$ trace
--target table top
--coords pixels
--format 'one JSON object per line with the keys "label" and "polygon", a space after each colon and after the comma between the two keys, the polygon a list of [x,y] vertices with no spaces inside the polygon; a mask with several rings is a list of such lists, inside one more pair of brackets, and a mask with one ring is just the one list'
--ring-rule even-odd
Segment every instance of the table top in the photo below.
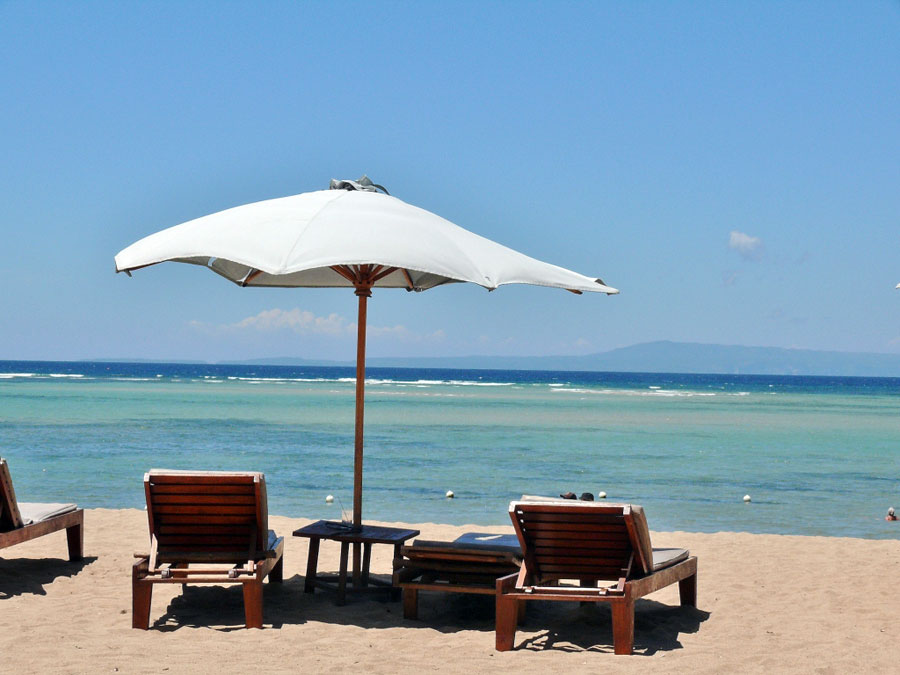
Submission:
{"label": "table top", "polygon": [[349,531],[341,522],[321,520],[293,531],[293,536],[326,539],[344,542],[399,544],[420,534],[419,530],[396,528],[363,524],[360,531]]}

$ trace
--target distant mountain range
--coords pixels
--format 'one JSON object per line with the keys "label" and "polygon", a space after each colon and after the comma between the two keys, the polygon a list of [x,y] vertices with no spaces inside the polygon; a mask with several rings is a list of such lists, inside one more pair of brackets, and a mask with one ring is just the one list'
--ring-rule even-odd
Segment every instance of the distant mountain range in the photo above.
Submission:
{"label": "distant mountain range", "polygon": [[[369,358],[366,365],[374,367],[591,371],[787,375],[828,375],[841,376],[900,377],[900,354],[859,353],[759,347],[656,341],[583,356],[496,356]],[[287,357],[232,361],[228,363],[264,365],[350,366],[352,361],[330,361]]]}

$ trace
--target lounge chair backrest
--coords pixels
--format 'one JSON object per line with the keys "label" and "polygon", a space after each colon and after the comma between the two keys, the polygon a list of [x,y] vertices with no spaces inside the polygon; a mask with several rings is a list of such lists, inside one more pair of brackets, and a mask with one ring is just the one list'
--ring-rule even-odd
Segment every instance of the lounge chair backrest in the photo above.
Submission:
{"label": "lounge chair backrest", "polygon": [[23,526],[24,522],[20,514],[16,497],[8,465],[5,459],[0,458],[0,531],[7,531],[19,528]]}
{"label": "lounge chair backrest", "polygon": [[156,539],[158,562],[185,560],[185,556],[207,556],[218,561],[244,561],[266,550],[268,539],[267,502],[263,473],[205,472],[168,471],[155,469],[144,475],[151,537]]}
{"label": "lounge chair backrest", "polygon": [[649,535],[642,509],[630,505],[604,504],[593,502],[568,501],[564,502],[514,502],[510,504],[510,515],[517,533],[524,556],[524,564],[531,583],[537,584],[558,579],[609,580],[642,575],[652,570],[652,551],[649,545]]}

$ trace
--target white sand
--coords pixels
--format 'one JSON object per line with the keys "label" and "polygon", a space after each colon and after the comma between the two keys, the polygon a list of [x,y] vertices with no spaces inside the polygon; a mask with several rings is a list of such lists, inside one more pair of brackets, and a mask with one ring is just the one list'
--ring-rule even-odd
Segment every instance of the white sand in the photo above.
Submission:
{"label": "white sand", "polygon": [[[512,652],[494,651],[493,597],[421,593],[419,621],[404,621],[400,604],[359,598],[337,608],[331,594],[302,592],[308,541],[289,534],[309,521],[272,516],[269,525],[285,538],[285,584],[265,589],[264,630],[244,630],[241,588],[165,586],[155,587],[150,631],[132,630],[130,572],[134,552],[148,549],[146,515],[140,510],[88,510],[85,519],[85,563],[67,563],[64,533],[57,533],[0,551],[0,673],[75,673],[398,672],[586,672],[612,668],[615,672],[740,673],[802,672],[806,673],[895,672],[900,668],[899,542],[831,538],[740,534],[653,533],[653,545],[687,547],[699,558],[698,609],[678,607],[677,584],[637,602],[634,657],[613,656],[609,607],[564,603],[531,603]],[[465,531],[489,529],[483,526],[414,525],[426,538],[451,540]],[[371,571],[388,577],[391,565],[391,546],[374,546]],[[336,570],[339,545],[323,541],[319,571]]]}

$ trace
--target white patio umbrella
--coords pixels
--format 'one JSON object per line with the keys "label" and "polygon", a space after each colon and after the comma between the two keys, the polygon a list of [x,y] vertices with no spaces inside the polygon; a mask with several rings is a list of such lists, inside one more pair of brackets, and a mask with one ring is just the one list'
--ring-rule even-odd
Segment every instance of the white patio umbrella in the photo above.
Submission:
{"label": "white patio umbrella", "polygon": [[353,513],[353,525],[361,527],[366,320],[367,299],[375,287],[421,291],[452,282],[471,282],[492,290],[504,284],[520,283],[564,289],[579,294],[586,291],[614,294],[619,292],[598,280],[529,257],[464,229],[432,213],[392,197],[365,176],[358,181],[332,181],[330,189],[248,204],[192,220],[143,238],[115,255],[116,272],[131,272],[166,260],[201,265],[242,286],[299,287],[353,287],[358,298],[358,325]]}

